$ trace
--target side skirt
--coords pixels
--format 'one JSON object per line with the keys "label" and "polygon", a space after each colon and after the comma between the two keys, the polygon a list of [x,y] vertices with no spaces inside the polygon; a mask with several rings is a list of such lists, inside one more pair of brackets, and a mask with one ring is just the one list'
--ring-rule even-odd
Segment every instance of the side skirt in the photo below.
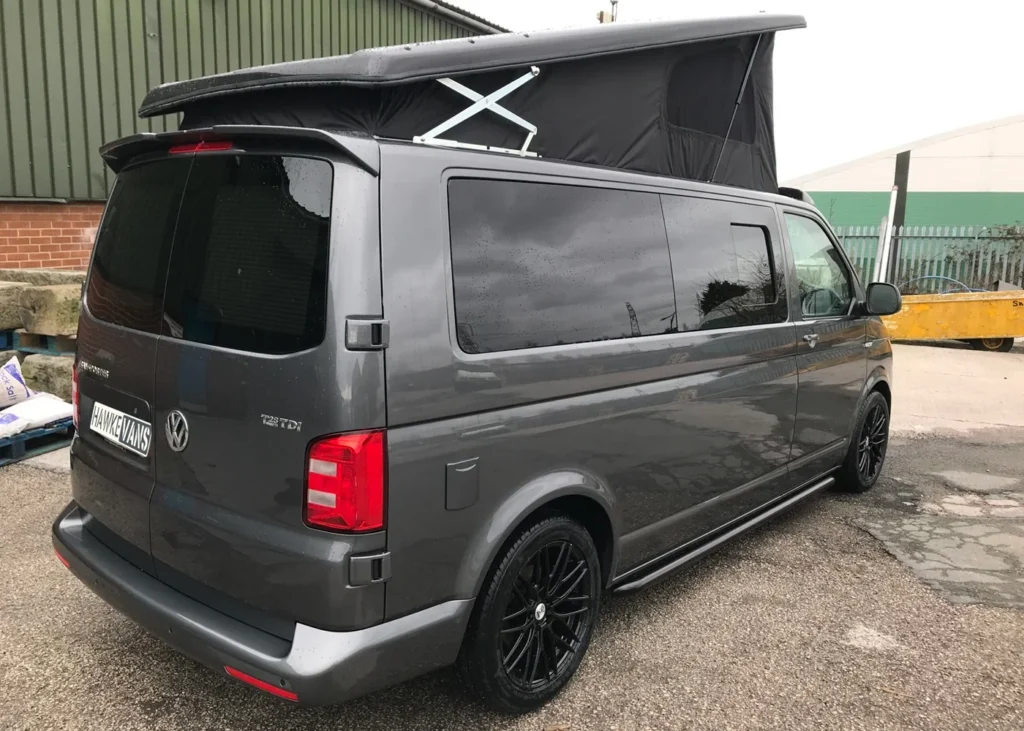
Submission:
{"label": "side skirt", "polygon": [[612,588],[613,592],[617,594],[632,592],[657,582],[676,570],[713,552],[734,538],[775,517],[811,495],[832,486],[835,481],[833,477],[826,477],[799,491],[764,511],[757,514],[667,563],[657,565],[644,575]]}

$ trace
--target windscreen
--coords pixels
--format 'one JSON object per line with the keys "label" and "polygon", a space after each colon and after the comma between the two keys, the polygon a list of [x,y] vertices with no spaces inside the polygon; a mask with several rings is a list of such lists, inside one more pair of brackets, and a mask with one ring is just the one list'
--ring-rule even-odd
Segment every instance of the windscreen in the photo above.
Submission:
{"label": "windscreen", "polygon": [[225,155],[163,160],[135,167],[119,175],[98,240],[87,296],[89,311],[98,318],[117,325],[209,345],[251,352],[276,354],[295,352],[315,346],[323,340],[325,328],[332,166],[324,160],[267,155]]}

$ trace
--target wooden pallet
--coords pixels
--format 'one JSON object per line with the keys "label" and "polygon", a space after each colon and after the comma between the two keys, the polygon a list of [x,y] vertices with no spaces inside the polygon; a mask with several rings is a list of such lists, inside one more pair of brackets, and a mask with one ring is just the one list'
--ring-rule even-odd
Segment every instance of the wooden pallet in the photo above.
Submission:
{"label": "wooden pallet", "polygon": [[0,467],[67,446],[71,442],[74,432],[73,419],[70,417],[45,427],[28,430],[10,437],[0,439]]}
{"label": "wooden pallet", "polygon": [[76,351],[76,338],[72,337],[45,335],[30,333],[20,330],[0,331],[0,350],[13,350],[22,352],[64,356],[74,356]]}

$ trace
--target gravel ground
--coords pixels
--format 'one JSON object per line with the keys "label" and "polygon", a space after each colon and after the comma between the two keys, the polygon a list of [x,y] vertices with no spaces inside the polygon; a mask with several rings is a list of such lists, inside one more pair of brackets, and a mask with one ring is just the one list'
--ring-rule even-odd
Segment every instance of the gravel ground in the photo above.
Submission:
{"label": "gravel ground", "polygon": [[[338,708],[304,709],[266,697],[176,654],[101,602],[59,565],[48,543],[49,523],[68,498],[67,476],[18,465],[0,471],[0,563],[0,727],[16,729],[293,729],[711,729],[1024,729],[1024,613],[1004,608],[950,604],[921,582],[857,524],[866,517],[888,514],[922,470],[942,460],[964,466],[956,439],[908,440],[894,445],[884,481],[867,497],[819,496],[692,568],[647,591],[605,602],[597,635],[579,675],[562,696],[537,714],[517,719],[488,715],[466,700],[453,673],[447,670]],[[1005,450],[975,450],[981,460],[974,468]]]}

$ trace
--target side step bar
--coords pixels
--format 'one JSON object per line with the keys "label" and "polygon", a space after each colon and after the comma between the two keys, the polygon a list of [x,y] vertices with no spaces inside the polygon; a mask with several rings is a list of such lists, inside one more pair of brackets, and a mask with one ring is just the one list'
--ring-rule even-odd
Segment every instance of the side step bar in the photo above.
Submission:
{"label": "side step bar", "polygon": [[833,485],[835,481],[833,477],[827,477],[815,483],[777,504],[662,566],[639,578],[617,587],[612,590],[616,594],[628,593],[643,588],[664,578],[669,574],[685,565],[705,556],[742,534],[762,523],[775,517],[809,496]]}

